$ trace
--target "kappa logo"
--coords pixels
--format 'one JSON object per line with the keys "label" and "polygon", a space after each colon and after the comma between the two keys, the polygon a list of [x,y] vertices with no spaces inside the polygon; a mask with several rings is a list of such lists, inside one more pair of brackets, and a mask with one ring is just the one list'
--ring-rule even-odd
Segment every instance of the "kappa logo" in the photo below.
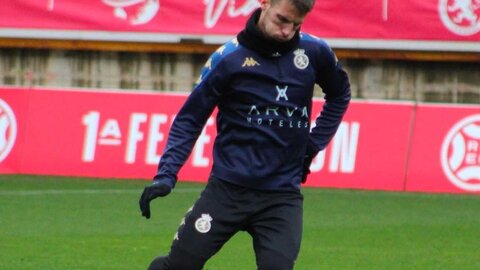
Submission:
{"label": "kappa logo", "polygon": [[208,214],[201,214],[201,217],[196,220],[195,225],[196,230],[201,233],[206,233],[210,231],[211,227],[211,221],[213,220],[212,217]]}
{"label": "kappa logo", "polygon": [[470,116],[460,121],[451,128],[443,142],[441,152],[441,160],[442,168],[448,179],[456,186],[467,191],[480,191],[480,114]]}
{"label": "kappa logo", "polygon": [[203,80],[203,76],[201,74],[197,80],[196,79],[195,85],[197,85],[201,84]]}
{"label": "kappa logo", "polygon": [[179,240],[179,231],[180,229],[181,231],[181,228],[185,226],[185,216],[189,214],[193,209],[193,205],[192,207],[190,207],[187,211],[185,215],[182,219],[179,226],[179,230],[178,229],[177,231],[174,235],[173,241],[174,239],[174,241]]}
{"label": "kappa logo", "polygon": [[452,32],[458,35],[466,36],[473,35],[480,32],[480,0],[439,0],[439,11],[440,17],[444,25]]}
{"label": "kappa logo", "polygon": [[17,124],[15,116],[13,111],[7,103],[0,98],[0,162],[2,162],[9,154],[13,147],[15,143],[17,131]]}
{"label": "kappa logo", "polygon": [[222,55],[226,48],[226,46],[224,45],[220,46],[216,51],[216,53],[220,54],[221,55]]}
{"label": "kappa logo", "polygon": [[246,57],[244,63],[243,62],[242,67],[249,67],[260,66],[260,64],[252,57]]}
{"label": "kappa logo", "polygon": [[138,25],[145,24],[151,21],[157,14],[160,8],[160,0],[102,0],[103,3],[107,5],[112,7],[114,16],[122,20],[128,21],[132,25]]}

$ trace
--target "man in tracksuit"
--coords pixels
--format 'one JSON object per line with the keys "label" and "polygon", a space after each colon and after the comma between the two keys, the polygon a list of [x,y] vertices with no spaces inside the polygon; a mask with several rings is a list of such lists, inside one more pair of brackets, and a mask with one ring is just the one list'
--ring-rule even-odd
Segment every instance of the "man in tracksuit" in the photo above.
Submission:
{"label": "man in tracksuit", "polygon": [[[252,236],[258,270],[292,270],[300,248],[302,232],[303,198],[299,186],[305,181],[312,158],[327,145],[336,132],[350,101],[350,86],[348,78],[332,51],[324,41],[300,31],[301,24],[314,5],[314,0],[260,0],[261,7],[252,14],[245,27],[236,38],[220,47],[208,60],[195,87],[176,117],[170,131],[168,140],[152,185],[146,187],[140,199],[140,209],[146,218],[150,217],[150,201],[156,197],[168,195],[175,185],[178,172],[187,159],[209,116],[217,108],[217,133],[213,150],[213,165],[209,181],[200,197],[186,215],[184,221],[178,230],[168,255],[154,259],[150,265],[149,270],[172,269],[187,270],[202,269],[207,260],[212,256],[238,231],[246,231]],[[321,87],[325,95],[325,103],[314,128],[310,131],[313,91],[315,83]]]}

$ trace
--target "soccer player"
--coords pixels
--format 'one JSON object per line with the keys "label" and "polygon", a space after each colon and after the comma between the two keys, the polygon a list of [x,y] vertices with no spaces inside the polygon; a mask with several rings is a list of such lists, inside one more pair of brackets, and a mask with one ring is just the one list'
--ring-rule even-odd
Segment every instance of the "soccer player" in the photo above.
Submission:
{"label": "soccer player", "polygon": [[[247,22],[245,27],[235,38],[218,49],[208,60],[195,87],[176,117],[169,134],[168,141],[152,183],[144,189],[139,202],[143,217],[150,218],[150,200],[170,194],[177,180],[177,173],[186,160],[212,111],[217,108],[217,135],[214,142],[213,157],[214,162],[209,180],[200,197],[186,215],[175,236],[168,255],[155,258],[147,269],[193,270],[202,269],[207,260],[211,257],[237,232],[245,231],[251,234],[258,270],[282,270],[293,269],[301,244],[302,231],[303,199],[299,186],[306,180],[312,159],[317,153],[325,148],[335,133],[350,102],[350,86],[347,74],[342,68],[333,52],[325,42],[299,30],[306,16],[313,8],[315,0],[261,0],[259,9],[254,12]],[[313,91],[315,83],[319,85],[324,93],[325,102],[314,128],[310,130]]]}

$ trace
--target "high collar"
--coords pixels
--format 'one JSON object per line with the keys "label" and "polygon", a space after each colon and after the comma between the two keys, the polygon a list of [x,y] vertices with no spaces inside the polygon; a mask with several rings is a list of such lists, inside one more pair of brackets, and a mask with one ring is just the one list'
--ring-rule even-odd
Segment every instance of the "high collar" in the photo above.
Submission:
{"label": "high collar", "polygon": [[264,56],[273,57],[277,57],[281,56],[295,48],[298,44],[300,39],[299,30],[297,30],[295,34],[291,40],[283,42],[276,41],[268,37],[258,28],[257,24],[261,13],[261,9],[256,9],[248,20],[244,29],[237,35],[237,39],[240,44],[250,49],[259,53]]}

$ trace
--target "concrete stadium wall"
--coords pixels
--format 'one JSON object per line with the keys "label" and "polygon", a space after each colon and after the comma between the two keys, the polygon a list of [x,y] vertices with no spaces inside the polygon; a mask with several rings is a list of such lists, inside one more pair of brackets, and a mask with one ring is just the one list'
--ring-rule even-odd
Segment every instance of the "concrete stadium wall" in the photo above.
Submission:
{"label": "concrete stadium wall", "polygon": [[[198,77],[201,68],[208,57],[208,54],[129,52],[62,50],[4,48],[0,50],[0,85],[16,86],[79,87],[93,88],[154,90],[163,91],[189,91]],[[354,98],[398,100],[426,102],[469,103],[480,104],[480,62],[458,62],[358,59],[339,59],[350,74]],[[321,96],[321,90],[316,88],[316,96]]]}

